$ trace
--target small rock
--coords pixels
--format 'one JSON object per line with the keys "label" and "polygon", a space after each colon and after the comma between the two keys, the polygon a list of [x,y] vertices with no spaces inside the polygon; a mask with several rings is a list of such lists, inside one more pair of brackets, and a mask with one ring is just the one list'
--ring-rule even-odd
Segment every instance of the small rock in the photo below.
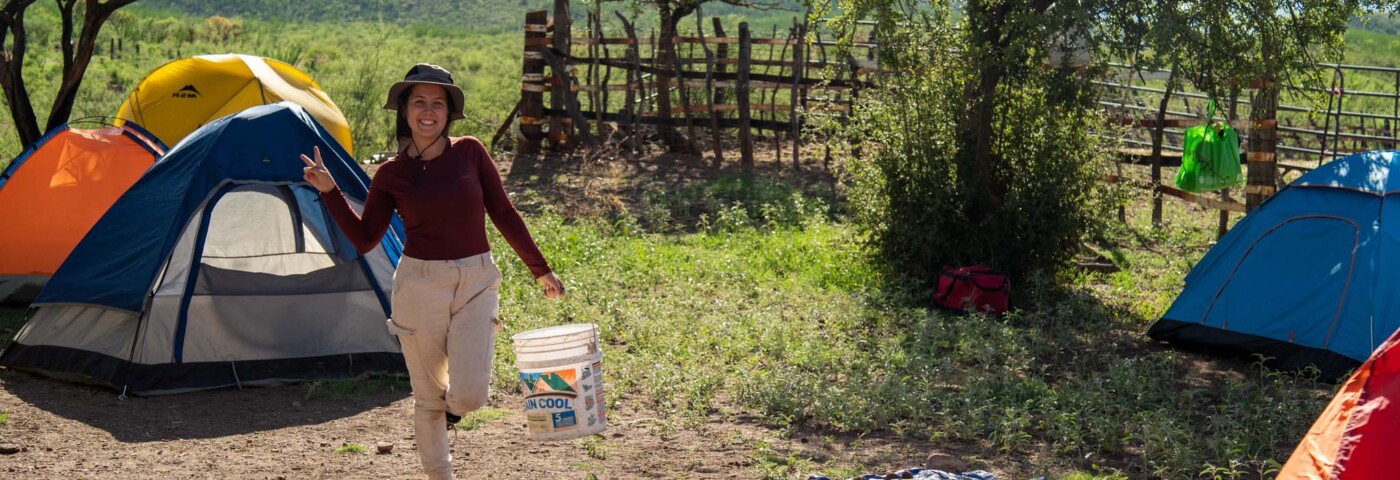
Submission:
{"label": "small rock", "polygon": [[958,473],[968,471],[968,464],[964,460],[945,454],[939,453],[935,453],[928,456],[924,464],[925,468],[953,473]]}
{"label": "small rock", "polygon": [[377,442],[376,447],[378,454],[387,454],[392,452],[394,444],[389,442]]}
{"label": "small rock", "polygon": [[328,442],[321,442],[320,445],[322,447],[329,447],[332,445]]}
{"label": "small rock", "polygon": [[18,453],[21,451],[21,447],[16,445],[10,445],[0,445],[0,454],[7,455]]}

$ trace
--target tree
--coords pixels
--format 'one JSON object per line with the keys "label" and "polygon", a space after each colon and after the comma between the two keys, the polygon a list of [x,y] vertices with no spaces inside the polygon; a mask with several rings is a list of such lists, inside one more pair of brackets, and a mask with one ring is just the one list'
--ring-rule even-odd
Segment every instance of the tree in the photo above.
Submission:
{"label": "tree", "polygon": [[[944,86],[891,82],[890,88],[950,94],[956,101],[906,98],[907,94],[883,88],[869,100],[899,105],[905,111],[871,108],[880,115],[856,124],[862,134],[888,142],[882,145],[853,198],[864,199],[867,215],[857,215],[888,262],[924,276],[946,263],[994,263],[1015,274],[1063,265],[1077,249],[1081,238],[1094,224],[1093,190],[1098,183],[1093,172],[1057,159],[1066,156],[1087,164],[1111,147],[1092,137],[1098,112],[1093,77],[1103,71],[1099,65],[1080,70],[1051,62],[1050,51],[1080,42],[1093,52],[1182,70],[1180,81],[1189,81],[1221,98],[1258,80],[1279,79],[1281,84],[1301,85],[1310,81],[1317,54],[1335,53],[1349,18],[1371,9],[1393,7],[1398,2],[1375,0],[1254,0],[1225,2],[1134,0],[988,0],[913,2],[904,0],[842,0],[834,29],[851,36],[853,20],[869,16],[880,24],[882,62],[893,62],[899,69],[940,79]],[[920,131],[910,118],[927,118],[946,123],[915,136],[891,130]],[[823,15],[831,5],[815,0],[812,6]]]}
{"label": "tree", "polygon": [[[56,0],[62,21],[62,30],[59,38],[63,62],[62,79],[48,117],[46,127],[41,131],[22,74],[28,42],[24,21],[24,13],[36,0],[6,0],[0,11],[0,84],[22,144],[29,145],[38,140],[44,132],[68,121],[79,89],[94,50],[101,27],[118,9],[137,0],[87,0],[79,7],[78,0]],[[75,24],[75,15],[81,15],[81,27]],[[78,34],[76,44],[73,37],[76,29]]]}

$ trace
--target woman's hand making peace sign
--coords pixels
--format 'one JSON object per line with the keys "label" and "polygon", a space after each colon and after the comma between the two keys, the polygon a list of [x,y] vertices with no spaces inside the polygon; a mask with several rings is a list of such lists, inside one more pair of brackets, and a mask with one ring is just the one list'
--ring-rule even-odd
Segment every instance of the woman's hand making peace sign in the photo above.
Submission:
{"label": "woman's hand making peace sign", "polygon": [[303,154],[299,157],[306,165],[303,178],[310,184],[322,193],[329,192],[335,189],[336,185],[334,180],[329,173],[324,164],[318,147],[313,147],[314,161]]}

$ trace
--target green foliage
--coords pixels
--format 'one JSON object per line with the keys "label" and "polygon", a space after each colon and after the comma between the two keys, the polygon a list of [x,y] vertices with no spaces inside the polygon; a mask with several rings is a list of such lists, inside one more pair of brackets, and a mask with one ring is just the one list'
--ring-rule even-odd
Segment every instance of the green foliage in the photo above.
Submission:
{"label": "green foliage", "polygon": [[1349,33],[1357,31],[1363,31],[1393,36],[1400,32],[1400,17],[1393,14],[1376,14],[1362,17],[1361,16],[1355,17],[1348,23]]}
{"label": "green foliage", "polygon": [[[314,78],[348,118],[357,156],[363,158],[392,148],[392,112],[381,110],[388,87],[417,62],[437,63],[451,70],[466,94],[465,119],[454,124],[453,135],[473,135],[489,139],[519,98],[520,40],[519,34],[487,34],[449,29],[442,32],[420,32],[418,27],[383,23],[290,23],[231,17],[194,17],[136,9],[127,12],[105,30],[75,102],[72,119],[114,116],[129,93],[148,73],[163,64],[186,56],[233,52],[274,58],[294,65]],[[31,45],[24,74],[41,124],[47,121],[46,116],[61,77],[58,53],[47,46],[55,43],[59,21],[51,3],[32,6],[27,16]],[[0,115],[0,167],[22,151],[8,115]],[[114,39],[123,42],[120,52],[110,51]]]}
{"label": "green foliage", "polygon": [[[621,398],[639,402],[664,416],[650,423],[659,434],[696,426],[727,408],[752,413],[779,432],[794,428],[857,435],[876,432],[912,439],[987,447],[989,465],[1014,469],[1013,478],[1072,471],[1088,472],[1078,478],[1187,478],[1214,464],[1256,472],[1283,460],[1330,397],[1330,389],[1304,376],[1283,375],[1252,365],[1218,363],[1190,354],[1144,347],[1139,333],[1174,299],[1181,278],[1207,248],[1215,222],[1185,208],[1169,208],[1168,227],[1154,232],[1142,211],[1132,212],[1133,225],[1114,227],[1108,235],[1118,240],[1125,270],[1114,274],[1082,274],[1065,288],[1035,276],[1023,286],[1033,307],[1006,317],[950,316],[918,306],[924,294],[911,284],[884,280],[877,263],[863,253],[856,228],[816,217],[795,228],[751,226],[677,234],[622,233],[609,223],[533,214],[527,219],[541,246],[570,288],[570,297],[559,302],[543,300],[524,266],[506,251],[497,256],[506,280],[502,287],[502,311],[508,331],[499,334],[493,388],[518,389],[509,338],[512,333],[568,323],[597,323],[602,327],[606,396],[610,407]],[[815,459],[760,443],[747,443],[757,476],[781,476],[816,471],[870,471],[839,460]],[[1039,458],[1022,468],[1012,459]],[[1132,206],[1147,204],[1141,195]]]}
{"label": "green foliage", "polygon": [[360,379],[326,380],[306,383],[301,385],[305,392],[304,396],[305,400],[315,400],[341,398],[369,395],[385,392],[411,392],[407,377],[403,375],[378,375]]}
{"label": "green foliage", "polygon": [[581,448],[587,457],[597,460],[606,460],[608,449],[605,438],[601,435],[591,435],[578,440],[577,443]]}
{"label": "green foliage", "polygon": [[894,45],[883,60],[892,70],[908,71],[907,75],[887,76],[878,91],[863,97],[850,128],[835,140],[840,143],[866,142],[875,150],[869,161],[849,164],[855,184],[851,193],[853,217],[868,234],[877,253],[898,271],[926,278],[943,265],[988,263],[1020,276],[1039,269],[1057,270],[1076,252],[1082,235],[1097,228],[1096,212],[1106,211],[1096,190],[1102,170],[1108,165],[1107,148],[1089,133],[1097,120],[1089,101],[1093,94],[1080,79],[1059,70],[1025,69],[994,92],[995,120],[990,142],[995,165],[975,167],[993,169],[992,176],[1004,192],[998,208],[983,220],[969,214],[969,165],[959,159],[958,128],[966,119],[964,87],[979,71],[950,49],[919,49],[916,45],[944,45],[969,48],[963,36],[943,19],[931,19],[932,28],[893,27],[886,39]]}
{"label": "green foliage", "polygon": [[[497,33],[518,30],[517,26],[530,6],[518,2],[483,0],[456,1],[444,0],[418,0],[408,3],[377,0],[323,0],[308,2],[287,2],[279,0],[146,0],[139,3],[145,9],[173,12],[201,17],[218,15],[287,23],[336,23],[381,22],[400,25],[424,25],[462,32]],[[548,8],[548,4],[538,4],[532,8]]]}
{"label": "green foliage", "polygon": [[509,414],[509,410],[491,407],[484,407],[475,411],[466,414],[462,416],[462,420],[455,425],[457,429],[470,431],[475,430],[486,424],[500,420],[504,418]]}
{"label": "green foliage", "polygon": [[366,451],[366,446],[358,443],[349,443],[335,449],[335,453],[350,454],[358,454]]}
{"label": "green foliage", "polygon": [[9,415],[10,417],[10,412],[0,412],[0,426],[4,426],[8,421]]}

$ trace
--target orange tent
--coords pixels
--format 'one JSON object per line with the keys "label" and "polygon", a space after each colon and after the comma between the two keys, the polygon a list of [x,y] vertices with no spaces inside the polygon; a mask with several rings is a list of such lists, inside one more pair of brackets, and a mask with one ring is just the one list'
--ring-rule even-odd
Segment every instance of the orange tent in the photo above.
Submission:
{"label": "orange tent", "polygon": [[1351,376],[1307,433],[1276,478],[1280,480],[1307,479],[1348,480],[1361,479],[1396,478],[1398,473],[1392,471],[1396,452],[1400,447],[1400,397],[1400,338],[1398,330]]}
{"label": "orange tent", "polygon": [[165,151],[165,147],[151,135],[135,125],[129,124],[120,127],[106,127],[88,130],[71,128],[65,125],[54,129],[17,157],[0,176],[0,222],[0,292],[0,301],[28,303],[88,231],[107,210]]}

